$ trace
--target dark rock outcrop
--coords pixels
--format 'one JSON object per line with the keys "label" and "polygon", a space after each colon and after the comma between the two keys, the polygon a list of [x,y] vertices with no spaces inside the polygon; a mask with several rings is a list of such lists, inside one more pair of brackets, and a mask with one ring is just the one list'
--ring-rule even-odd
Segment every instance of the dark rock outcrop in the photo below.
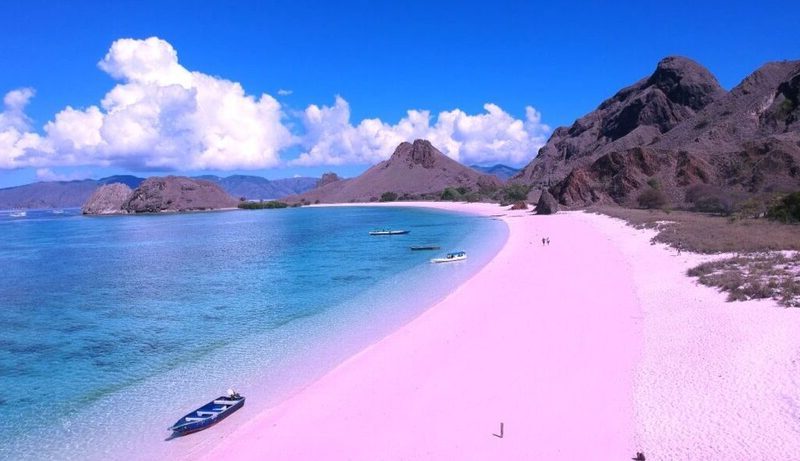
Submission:
{"label": "dark rock outcrop", "polygon": [[82,214],[93,215],[123,214],[128,212],[122,209],[123,205],[132,194],[132,189],[125,184],[119,183],[113,183],[99,187],[82,207]]}
{"label": "dark rock outcrop", "polygon": [[499,187],[502,183],[499,179],[493,176],[482,174],[451,159],[439,151],[427,140],[415,140],[413,144],[406,142],[400,143],[390,158],[375,165],[356,178],[331,182],[303,194],[285,198],[287,202],[329,203],[377,201],[385,192],[393,192],[400,199],[411,197],[420,197],[426,194],[438,194],[448,187],[464,187],[475,190]]}
{"label": "dark rock outcrop", "polygon": [[558,212],[559,208],[558,202],[556,200],[550,193],[550,192],[545,189],[541,194],[538,202],[536,206],[536,213],[544,215],[554,214]]}

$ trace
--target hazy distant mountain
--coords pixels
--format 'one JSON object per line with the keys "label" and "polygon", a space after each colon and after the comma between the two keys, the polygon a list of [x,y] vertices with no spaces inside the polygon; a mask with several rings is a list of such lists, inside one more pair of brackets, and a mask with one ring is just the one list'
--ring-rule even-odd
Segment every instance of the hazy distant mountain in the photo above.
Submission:
{"label": "hazy distant mountain", "polygon": [[482,187],[498,187],[502,182],[493,176],[482,174],[451,159],[440,152],[426,140],[416,140],[413,144],[406,142],[400,144],[390,158],[375,165],[356,178],[330,182],[298,196],[285,197],[286,201],[296,201],[305,200],[309,202],[336,203],[356,201],[376,201],[386,192],[394,192],[399,198],[408,197],[417,197],[424,194],[437,194],[447,187],[464,187],[476,190]]}
{"label": "hazy distant mountain", "polygon": [[303,193],[315,187],[320,178],[303,177],[269,180],[262,177],[243,175],[234,175],[222,178],[217,176],[209,175],[205,175],[196,177],[218,183],[225,191],[235,197],[244,197],[251,200],[270,199],[281,198],[290,195]]}
{"label": "hazy distant mountain", "polygon": [[[96,180],[88,179],[84,180],[39,182],[15,187],[0,189],[0,209],[27,208],[59,208],[82,207],[99,186],[115,183],[125,184],[132,189],[137,188],[145,179],[129,175],[116,175]],[[315,187],[320,178],[301,177],[271,180],[256,176],[236,175],[223,178],[211,175],[196,177],[216,183],[229,194],[237,198],[244,197],[251,199],[273,199],[304,192]]]}
{"label": "hazy distant mountain", "polygon": [[115,175],[111,176],[97,180],[97,184],[103,185],[115,183],[119,183],[124,184],[133,189],[139,186],[144,180],[144,178],[142,178],[130,175]]}
{"label": "hazy distant mountain", "polygon": [[515,168],[508,166],[500,164],[495,164],[497,165],[489,166],[471,165],[470,168],[482,173],[486,174],[493,175],[504,181],[509,179],[521,171],[519,168]]}
{"label": "hazy distant mountain", "polygon": [[113,176],[97,180],[87,179],[83,180],[39,182],[15,187],[0,189],[0,209],[27,208],[62,208],[79,207],[83,205],[100,184],[123,183],[134,189],[144,180],[133,176],[122,176]]}
{"label": "hazy distant mountain", "polygon": [[512,180],[537,186],[548,185],[552,194],[563,204],[580,206],[600,202],[635,205],[640,194],[656,185],[671,206],[685,206],[689,201],[688,192],[702,189],[726,200],[730,197],[800,189],[800,60],[765,64],[728,93],[720,88],[715,79],[705,68],[687,58],[671,57],[661,61],[651,76],[621,91],[569,127],[559,127],[532,162]]}

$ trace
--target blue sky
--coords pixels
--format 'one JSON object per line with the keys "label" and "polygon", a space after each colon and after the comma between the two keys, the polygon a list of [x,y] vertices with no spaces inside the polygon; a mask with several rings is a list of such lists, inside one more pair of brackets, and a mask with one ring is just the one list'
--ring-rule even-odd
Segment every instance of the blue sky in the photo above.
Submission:
{"label": "blue sky", "polygon": [[[408,136],[426,135],[446,153],[466,163],[525,165],[554,127],[569,124],[621,88],[651,73],[660,58],[677,53],[695,59],[710,69],[727,89],[767,61],[800,58],[800,43],[794,23],[800,14],[799,2],[618,2],[610,6],[599,2],[370,2],[366,1],[184,2],[157,1],[69,2],[6,0],[0,4],[0,15],[6,19],[0,39],[0,96],[16,91],[6,102],[0,128],[14,126],[16,144],[0,143],[0,188],[43,179],[94,177],[115,173],[151,174],[204,172],[257,174],[273,178],[300,175],[316,176],[330,170],[351,176],[391,153],[391,146]],[[178,60],[143,74],[141,56],[169,56],[172,49]],[[215,110],[220,101],[234,101],[227,120]],[[44,128],[69,106],[74,110],[48,131]],[[116,85],[127,95],[102,105]],[[252,140],[243,127],[267,127]],[[163,128],[172,114],[180,127]],[[77,133],[96,122],[97,133]],[[163,95],[176,84],[183,93]],[[219,81],[231,84],[219,90]],[[209,141],[208,132],[220,133]]]}

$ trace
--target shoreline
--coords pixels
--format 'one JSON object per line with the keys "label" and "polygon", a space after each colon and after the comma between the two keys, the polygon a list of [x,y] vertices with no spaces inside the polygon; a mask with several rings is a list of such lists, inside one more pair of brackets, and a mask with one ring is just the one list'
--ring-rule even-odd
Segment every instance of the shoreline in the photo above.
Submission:
{"label": "shoreline", "polygon": [[[557,233],[569,216],[533,217],[528,210],[510,211],[495,204],[417,203],[404,202],[377,206],[423,206],[500,218],[509,226],[509,238],[496,257],[471,278],[417,318],[349,359],[286,401],[246,421],[209,452],[206,459],[224,456],[236,459],[272,457],[279,459],[372,459],[387,455],[394,459],[458,459],[468,454],[478,459],[567,458],[596,454],[598,449],[615,457],[629,456],[633,445],[632,371],[638,345],[634,289],[627,276],[616,281],[610,276],[597,278],[589,267],[581,274],[592,287],[585,292],[573,291],[581,303],[588,304],[592,293],[608,283],[628,297],[611,321],[607,311],[587,308],[578,323],[571,311],[547,307],[560,304],[563,292],[543,289],[541,296],[529,292],[537,278],[551,278],[549,268],[574,250],[574,245],[563,244],[571,240],[578,241],[585,227]],[[602,239],[596,238],[580,246],[603,245]],[[551,245],[545,248],[540,241],[543,236],[551,236]],[[558,333],[571,328],[581,339]],[[500,432],[500,422],[505,430],[502,439],[491,434]],[[512,270],[521,263],[527,266],[521,270]]]}
{"label": "shoreline", "polygon": [[[497,217],[507,224],[510,236],[498,254],[479,272],[407,324],[353,356],[291,398],[241,423],[203,458],[262,459],[630,459],[638,450],[655,459],[787,459],[800,450],[800,403],[794,378],[800,369],[800,315],[765,301],[726,303],[724,294],[698,284],[684,273],[687,268],[711,258],[651,244],[652,231],[634,229],[615,218],[576,212],[539,217],[489,204],[402,202],[385,204],[344,204],[336,206],[421,206]],[[541,237],[551,237],[551,246],[542,246]]]}

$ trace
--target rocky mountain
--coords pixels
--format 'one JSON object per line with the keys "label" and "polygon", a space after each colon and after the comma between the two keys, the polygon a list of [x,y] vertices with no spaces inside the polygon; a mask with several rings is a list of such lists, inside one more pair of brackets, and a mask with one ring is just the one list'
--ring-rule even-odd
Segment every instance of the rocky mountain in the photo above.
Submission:
{"label": "rocky mountain", "polygon": [[[145,180],[125,197],[125,189],[116,185],[103,186],[91,198],[83,208],[84,214],[117,214],[198,211],[231,208],[236,208],[238,200],[229,195],[217,184],[210,181],[176,176],[152,177]],[[114,210],[118,203],[120,208]]]}
{"label": "rocky mountain", "polygon": [[681,57],[668,57],[659,62],[653,74],[618,92],[610,98],[602,102],[597,109],[575,121],[571,127],[558,127],[535,159],[513,178],[529,184],[539,185],[561,181],[575,168],[587,166],[605,153],[651,144],[677,125],[725,94],[714,76],[706,69],[692,60]]}
{"label": "rocky mountain", "polygon": [[497,165],[490,166],[470,165],[470,169],[471,168],[481,173],[486,174],[493,175],[502,180],[506,181],[520,172],[520,169],[500,164],[495,164]]}
{"label": "rocky mountain", "polygon": [[131,196],[133,191],[128,185],[121,183],[110,183],[112,184],[102,185],[96,190],[82,207],[82,214],[93,215],[124,214],[127,212],[122,208],[126,201]]}
{"label": "rocky mountain", "polygon": [[537,186],[547,185],[558,201],[565,205],[582,206],[599,202],[636,205],[639,195],[650,189],[657,189],[669,205],[687,207],[692,191],[699,187],[718,197],[800,189],[800,105],[797,101],[800,82],[800,61],[770,63],[757,70],[729,92],[722,90],[708,71],[687,58],[662,59],[653,75],[621,91],[568,128],[559,128],[531,163],[513,180]]}
{"label": "rocky mountain", "polygon": [[412,143],[404,142],[399,145],[390,158],[375,165],[356,178],[328,182],[317,188],[302,194],[285,198],[289,202],[307,201],[313,203],[318,201],[323,203],[366,202],[379,200],[384,193],[389,192],[396,194],[398,198],[422,196],[426,194],[439,194],[447,187],[464,187],[475,190],[500,186],[501,182],[496,177],[482,174],[451,159],[432,146],[429,141],[417,139]]}
{"label": "rocky mountain", "polygon": [[226,177],[220,177],[211,175],[197,176],[197,178],[211,181],[220,185],[226,192],[235,197],[243,197],[250,200],[264,200],[281,198],[290,195],[299,194],[314,188],[319,180],[319,178],[301,177],[272,180],[257,176],[243,175],[234,175]]}

